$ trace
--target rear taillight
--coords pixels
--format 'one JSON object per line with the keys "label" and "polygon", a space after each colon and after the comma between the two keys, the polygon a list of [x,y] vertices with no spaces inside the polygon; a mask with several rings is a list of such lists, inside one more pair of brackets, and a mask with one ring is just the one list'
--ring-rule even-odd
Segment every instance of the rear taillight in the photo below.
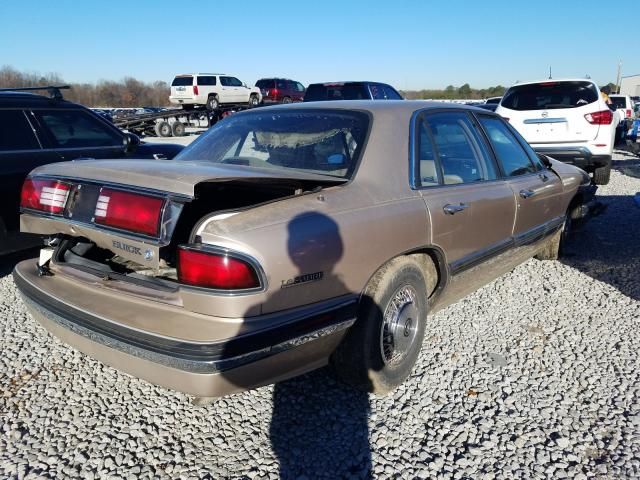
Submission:
{"label": "rear taillight", "polygon": [[198,95],[199,94],[199,90],[197,85],[194,85],[193,87],[193,91],[194,95]]}
{"label": "rear taillight", "polygon": [[69,194],[71,187],[69,184],[55,180],[37,179],[27,178],[23,184],[21,194],[21,208],[36,210],[54,214],[61,214],[64,210]]}
{"label": "rear taillight", "polygon": [[626,112],[626,117],[629,118],[631,117],[632,113],[631,109],[627,109]]}
{"label": "rear taillight", "polygon": [[275,98],[278,96],[279,92],[280,91],[276,88],[275,88],[271,90],[271,95],[274,99]]}
{"label": "rear taillight", "polygon": [[259,288],[260,282],[256,269],[248,262],[242,259],[224,252],[214,252],[181,246],[178,250],[178,261],[177,270],[179,282],[186,285],[223,290],[241,290]]}
{"label": "rear taillight", "polygon": [[157,237],[159,228],[164,199],[147,195],[120,191],[107,188],[103,188],[100,193],[94,215],[94,223]]}
{"label": "rear taillight", "polygon": [[613,114],[611,110],[605,110],[591,113],[585,115],[585,119],[591,124],[598,125],[602,125],[611,124],[613,120]]}

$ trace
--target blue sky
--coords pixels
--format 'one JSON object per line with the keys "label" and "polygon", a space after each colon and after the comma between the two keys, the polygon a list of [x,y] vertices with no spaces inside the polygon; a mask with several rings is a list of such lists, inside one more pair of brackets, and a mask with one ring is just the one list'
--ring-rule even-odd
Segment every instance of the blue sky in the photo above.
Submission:
{"label": "blue sky", "polygon": [[283,76],[304,82],[366,79],[388,82],[400,89],[443,88],[450,84],[458,86],[466,82],[477,88],[547,77],[550,64],[555,78],[590,75],[597,83],[615,82],[618,60],[623,60],[623,75],[640,73],[640,60],[634,41],[620,41],[621,26],[614,26],[616,14],[602,20],[603,3],[592,1],[537,0],[533,2],[505,1],[370,1],[328,0],[309,2],[233,0],[221,1],[108,0],[103,2],[62,0],[46,1],[0,1],[0,63],[25,71],[43,73],[56,72],[69,82],[88,82],[132,76],[145,81],[160,80],[170,81],[175,74],[197,71],[231,73],[251,85],[260,77]]}

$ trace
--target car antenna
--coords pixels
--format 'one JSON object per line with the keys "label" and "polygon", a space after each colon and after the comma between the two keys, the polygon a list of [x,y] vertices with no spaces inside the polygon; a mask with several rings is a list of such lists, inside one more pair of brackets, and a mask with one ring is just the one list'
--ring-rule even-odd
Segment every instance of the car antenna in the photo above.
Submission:
{"label": "car antenna", "polygon": [[0,88],[0,92],[5,91],[9,92],[14,91],[37,91],[46,90],[51,97],[56,100],[64,100],[61,90],[68,90],[72,87],[68,85],[63,85],[61,86],[53,86],[31,87],[2,88]]}
{"label": "car antenna", "polygon": [[552,78],[552,73],[551,66],[549,66],[549,75],[548,79],[551,80]]}

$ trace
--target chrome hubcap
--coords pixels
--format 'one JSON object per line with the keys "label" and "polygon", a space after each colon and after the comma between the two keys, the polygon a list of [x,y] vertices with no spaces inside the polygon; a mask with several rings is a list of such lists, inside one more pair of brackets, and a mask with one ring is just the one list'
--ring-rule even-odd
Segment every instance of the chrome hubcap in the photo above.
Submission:
{"label": "chrome hubcap", "polygon": [[410,286],[403,286],[396,291],[384,312],[380,342],[381,352],[384,363],[392,365],[400,363],[405,357],[411,348],[416,338],[418,329],[419,314],[416,302],[416,291]]}

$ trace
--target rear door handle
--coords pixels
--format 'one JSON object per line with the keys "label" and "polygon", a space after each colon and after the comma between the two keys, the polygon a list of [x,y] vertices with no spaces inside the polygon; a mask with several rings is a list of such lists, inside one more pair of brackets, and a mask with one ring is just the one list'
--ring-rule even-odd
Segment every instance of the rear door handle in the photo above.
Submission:
{"label": "rear door handle", "polygon": [[534,191],[530,189],[524,189],[519,192],[519,193],[522,198],[526,199],[534,195],[535,195],[535,191]]}
{"label": "rear door handle", "polygon": [[443,209],[446,214],[453,215],[456,213],[460,212],[468,208],[468,204],[461,203],[456,205],[454,204],[448,204],[443,207]]}

